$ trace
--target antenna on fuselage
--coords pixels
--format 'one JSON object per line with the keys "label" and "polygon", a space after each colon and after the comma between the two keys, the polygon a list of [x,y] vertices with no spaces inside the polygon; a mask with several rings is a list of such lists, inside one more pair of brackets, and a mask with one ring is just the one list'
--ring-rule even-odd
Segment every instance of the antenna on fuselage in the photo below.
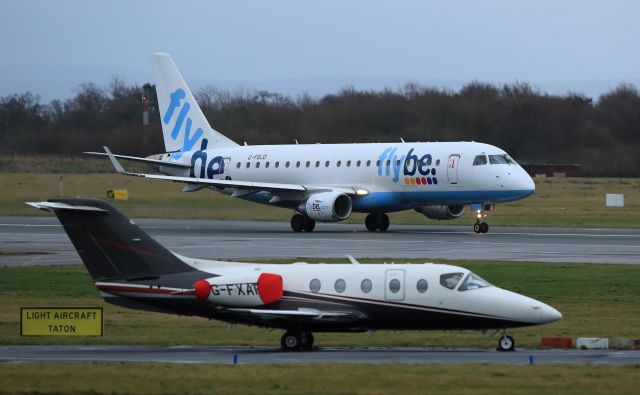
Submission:
{"label": "antenna on fuselage", "polygon": [[401,142],[404,143],[405,143],[405,141],[401,136],[400,138]]}
{"label": "antenna on fuselage", "polygon": [[294,141],[296,145],[299,145],[298,140],[294,138]]}
{"label": "antenna on fuselage", "polygon": [[244,145],[244,146],[248,146],[247,142],[245,140]]}

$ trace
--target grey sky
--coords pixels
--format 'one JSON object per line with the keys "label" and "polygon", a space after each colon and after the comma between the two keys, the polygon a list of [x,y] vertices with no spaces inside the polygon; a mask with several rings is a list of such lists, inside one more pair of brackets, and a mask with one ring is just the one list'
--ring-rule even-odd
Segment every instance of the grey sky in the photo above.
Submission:
{"label": "grey sky", "polygon": [[46,100],[68,97],[79,83],[91,80],[105,86],[115,73],[130,83],[152,81],[148,53],[162,51],[171,53],[188,82],[196,89],[208,83],[226,88],[264,88],[294,95],[306,90],[315,95],[331,92],[346,84],[364,88],[397,87],[408,81],[454,88],[472,80],[495,82],[526,81],[546,91],[561,93],[571,90],[596,95],[622,81],[640,84],[640,53],[637,42],[640,35],[640,2],[635,1],[297,1],[65,1],[0,0],[0,96],[30,90]]}

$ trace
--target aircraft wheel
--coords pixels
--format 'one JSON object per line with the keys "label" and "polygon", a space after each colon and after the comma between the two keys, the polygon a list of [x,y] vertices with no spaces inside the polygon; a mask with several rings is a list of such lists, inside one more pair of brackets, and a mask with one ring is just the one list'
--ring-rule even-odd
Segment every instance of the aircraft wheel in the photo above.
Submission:
{"label": "aircraft wheel", "polygon": [[301,214],[294,214],[291,219],[291,227],[294,232],[300,232],[304,229],[305,223],[305,217]]}
{"label": "aircraft wheel", "polygon": [[483,233],[487,233],[489,229],[489,227],[488,223],[484,222],[483,221],[480,225],[480,232]]}
{"label": "aircraft wheel", "polygon": [[297,351],[301,349],[302,345],[301,333],[288,331],[283,334],[281,340],[281,344],[282,350],[287,351]]}
{"label": "aircraft wheel", "polygon": [[481,233],[481,223],[478,223],[474,224],[473,228],[474,232],[478,234],[479,233]]}
{"label": "aircraft wheel", "polygon": [[309,350],[307,351],[313,350],[314,342],[314,337],[312,333],[310,332],[304,332],[301,337],[302,341],[302,349],[305,350]]}
{"label": "aircraft wheel", "polygon": [[369,231],[373,232],[377,230],[379,226],[378,222],[378,218],[377,214],[371,213],[366,216],[365,221],[365,225],[368,230]]}
{"label": "aircraft wheel", "polygon": [[381,232],[384,232],[388,230],[390,223],[388,215],[383,213],[379,215],[378,222],[378,227]]}
{"label": "aircraft wheel", "polygon": [[507,351],[514,351],[515,349],[515,343],[514,338],[508,335],[503,335],[499,340],[497,350],[502,352]]}
{"label": "aircraft wheel", "polygon": [[312,232],[314,229],[316,224],[315,220],[311,219],[312,218],[305,217],[304,220],[304,231],[307,232]]}

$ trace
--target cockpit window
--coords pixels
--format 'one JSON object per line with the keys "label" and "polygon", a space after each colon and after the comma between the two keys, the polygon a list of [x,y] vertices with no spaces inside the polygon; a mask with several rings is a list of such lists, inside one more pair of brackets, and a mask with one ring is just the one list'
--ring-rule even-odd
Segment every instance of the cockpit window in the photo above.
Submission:
{"label": "cockpit window", "polygon": [[484,165],[488,164],[487,163],[487,159],[486,155],[477,155],[474,159],[473,166]]}
{"label": "cockpit window", "polygon": [[454,289],[463,277],[463,273],[447,273],[449,274],[444,274],[440,276],[440,284],[445,287],[450,289]]}
{"label": "cockpit window", "polygon": [[509,155],[505,154],[501,155],[489,155],[489,163],[492,164],[514,164],[515,162]]}
{"label": "cockpit window", "polygon": [[491,286],[491,284],[481,278],[473,273],[469,273],[469,274],[465,279],[457,291],[464,291],[482,288]]}

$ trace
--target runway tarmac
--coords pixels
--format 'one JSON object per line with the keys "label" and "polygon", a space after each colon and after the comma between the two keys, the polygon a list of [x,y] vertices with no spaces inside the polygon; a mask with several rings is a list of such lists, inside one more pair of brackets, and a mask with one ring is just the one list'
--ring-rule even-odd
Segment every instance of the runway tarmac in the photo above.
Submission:
{"label": "runway tarmac", "polygon": [[[196,258],[251,260],[306,257],[337,258],[350,254],[357,258],[418,258],[427,261],[442,259],[471,259],[525,261],[640,264],[640,229],[526,228],[493,226],[488,234],[480,235],[473,233],[471,226],[392,225],[389,232],[367,232],[363,224],[318,224],[313,233],[294,233],[287,222],[193,220],[152,219],[140,219],[134,221],[165,246],[180,254]],[[17,266],[51,264],[80,264],[80,259],[56,218],[52,217],[0,217],[0,266]]]}
{"label": "runway tarmac", "polygon": [[46,361],[69,362],[143,362],[166,363],[209,363],[232,364],[236,355],[238,364],[268,364],[315,363],[365,363],[369,364],[388,363],[429,364],[443,363],[450,364],[482,363],[520,365],[529,364],[531,355],[535,364],[625,365],[632,364],[640,364],[640,351],[594,350],[532,350],[520,349],[515,352],[498,352],[494,350],[482,349],[406,348],[323,348],[310,352],[283,352],[278,349],[265,347],[193,346],[177,346],[173,347],[116,345],[92,346],[66,346],[13,345],[0,347],[0,362],[31,362]]}

